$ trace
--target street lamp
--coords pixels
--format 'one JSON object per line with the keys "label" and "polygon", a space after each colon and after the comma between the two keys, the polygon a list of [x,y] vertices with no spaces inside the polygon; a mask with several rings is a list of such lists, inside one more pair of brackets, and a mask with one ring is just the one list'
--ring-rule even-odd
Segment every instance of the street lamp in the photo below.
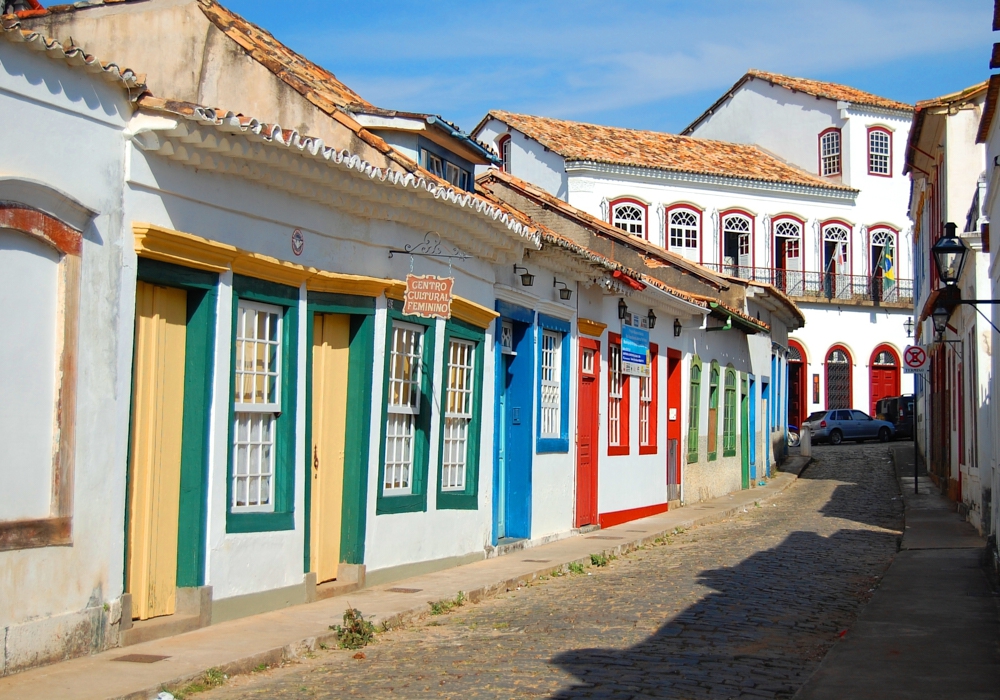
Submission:
{"label": "street lamp", "polygon": [[680,337],[682,330],[682,325],[679,319],[675,319],[673,326],[674,337]]}
{"label": "street lamp", "polygon": [[514,264],[514,273],[517,274],[519,270],[523,270],[524,272],[520,274],[522,286],[529,287],[533,286],[534,279],[534,275],[529,272],[528,269]]}
{"label": "street lamp", "polygon": [[648,321],[648,326],[650,330],[654,329],[657,318],[654,313],[653,309],[650,309],[647,317]]}
{"label": "street lamp", "polygon": [[943,306],[938,306],[931,314],[934,329],[939,339],[942,339],[947,329],[947,326],[950,315],[949,310]]}
{"label": "street lamp", "polygon": [[629,313],[627,305],[624,298],[620,298],[618,304],[618,316],[620,320],[625,320]]}
{"label": "street lamp", "polygon": [[907,334],[907,338],[913,337],[914,322],[912,317],[908,317],[904,324],[904,328]]}
{"label": "street lamp", "polygon": [[958,238],[956,234],[957,225],[950,222],[945,224],[945,234],[932,246],[931,250],[937,265],[937,273],[942,283],[949,287],[957,285],[963,270],[969,250],[962,239]]}

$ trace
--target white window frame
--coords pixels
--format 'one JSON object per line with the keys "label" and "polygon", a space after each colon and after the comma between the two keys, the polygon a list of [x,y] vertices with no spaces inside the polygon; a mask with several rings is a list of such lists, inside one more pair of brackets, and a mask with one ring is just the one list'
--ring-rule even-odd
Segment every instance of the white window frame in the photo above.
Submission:
{"label": "white window frame", "polygon": [[[646,215],[646,211],[644,207],[634,201],[628,200],[617,202],[612,205],[612,225],[624,231],[630,235],[645,239],[647,230]],[[638,214],[638,219],[633,216],[623,217],[621,215],[626,209]]]}
{"label": "white window frame", "polygon": [[[236,356],[234,366],[233,425],[231,501],[230,508],[233,513],[275,512],[276,442],[277,419],[280,414],[282,379],[284,309],[279,306],[240,299],[237,305],[237,322],[234,340]],[[248,376],[252,378],[264,377],[264,400],[257,401],[255,391],[248,396],[245,391],[245,381]],[[266,314],[265,337],[257,337],[258,324],[248,325],[251,311],[255,320],[259,314]],[[258,352],[262,347],[266,353],[263,372],[259,371]],[[247,348],[255,348],[248,367]],[[269,369],[269,362],[273,357],[273,371]]]}
{"label": "white window frame", "polygon": [[461,492],[465,490],[467,481],[470,432],[475,409],[475,379],[477,342],[453,337],[449,341],[445,382],[447,382],[444,416],[442,455],[441,490],[445,492]]}
{"label": "white window frame", "polygon": [[[668,240],[670,249],[694,250],[698,248],[701,219],[700,213],[694,210],[686,208],[680,208],[671,210],[668,216]],[[679,219],[682,214],[693,219],[693,223],[687,221],[679,222],[675,221],[675,217]]]}
{"label": "white window frame", "polygon": [[822,134],[820,138],[821,164],[821,175],[825,177],[838,175],[842,173],[841,154],[841,131],[838,129],[831,129]]}
{"label": "white window frame", "polygon": [[891,162],[892,136],[890,132],[883,127],[871,127],[868,131],[868,156],[869,174],[880,176],[891,176]]}
{"label": "white window frame", "polygon": [[653,385],[652,376],[640,376],[639,388],[640,396],[640,400],[639,441],[640,447],[647,447],[651,445],[650,437],[650,423],[653,398]]}
{"label": "white window frame", "polygon": [[541,423],[540,438],[561,438],[562,368],[562,351],[563,333],[543,329],[541,342],[542,346],[541,381]]}
{"label": "white window frame", "polygon": [[[383,496],[411,495],[413,491],[413,482],[416,463],[416,443],[421,407],[422,364],[426,327],[394,319],[389,326],[391,337],[389,364],[386,380],[388,387],[386,410],[384,468],[382,483]],[[397,350],[396,330],[402,333],[416,333],[416,347],[403,347],[404,355],[410,358],[410,374],[406,377],[393,375],[397,365],[396,359],[400,354]],[[405,398],[407,387],[409,391],[409,399],[406,403],[394,402],[394,396]]]}
{"label": "white window frame", "polygon": [[609,400],[609,446],[617,447],[622,445],[621,434],[621,404],[623,396],[622,386],[624,379],[622,373],[621,344],[609,343],[609,386],[608,390]]}

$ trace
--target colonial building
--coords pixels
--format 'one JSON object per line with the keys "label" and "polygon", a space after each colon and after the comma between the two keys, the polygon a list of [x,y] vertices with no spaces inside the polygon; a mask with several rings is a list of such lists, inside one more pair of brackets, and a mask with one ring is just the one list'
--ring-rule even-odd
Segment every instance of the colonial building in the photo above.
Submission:
{"label": "colonial building", "polygon": [[912,181],[910,211],[914,224],[916,341],[931,350],[931,370],[917,381],[917,454],[939,486],[958,502],[976,528],[988,528],[992,486],[991,471],[996,461],[990,415],[991,333],[990,322],[969,305],[952,309],[944,334],[936,335],[931,318],[935,309],[948,307],[948,294],[943,291],[930,249],[944,235],[946,222],[954,223],[958,234],[970,250],[959,286],[964,299],[989,298],[989,239],[986,215],[986,148],[976,141],[988,85],[984,82],[952,94],[917,103],[909,139],[904,170]]}
{"label": "colonial building", "polygon": [[472,132],[478,138],[495,143],[507,171],[641,239],[728,276],[771,284],[793,298],[806,312],[807,324],[789,339],[789,421],[796,425],[811,411],[828,407],[853,407],[873,412],[877,399],[912,391],[912,381],[901,373],[901,352],[907,341],[904,325],[912,310],[912,269],[906,208],[907,181],[900,174],[911,107],[849,88],[751,71],[681,136],[592,125],[493,110]]}

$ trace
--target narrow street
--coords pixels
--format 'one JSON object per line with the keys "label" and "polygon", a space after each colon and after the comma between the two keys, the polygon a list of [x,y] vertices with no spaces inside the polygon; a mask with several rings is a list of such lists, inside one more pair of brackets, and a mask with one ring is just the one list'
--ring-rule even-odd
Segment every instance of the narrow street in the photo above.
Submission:
{"label": "narrow street", "polygon": [[841,632],[852,625],[897,550],[902,522],[902,507],[885,444],[815,447],[816,462],[775,502],[719,524],[675,535],[664,543],[579,574],[570,573],[488,601],[424,620],[416,626],[383,634],[356,660],[354,651],[323,651],[301,663],[231,679],[225,686],[197,696],[201,700],[224,698],[445,697],[481,698],[532,697],[573,698],[659,697],[682,698],[791,697],[810,675]]}

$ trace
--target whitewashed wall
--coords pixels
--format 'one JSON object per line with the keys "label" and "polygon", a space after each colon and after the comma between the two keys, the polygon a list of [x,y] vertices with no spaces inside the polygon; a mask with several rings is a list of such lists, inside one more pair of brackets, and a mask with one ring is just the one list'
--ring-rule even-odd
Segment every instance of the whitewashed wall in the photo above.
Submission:
{"label": "whitewashed wall", "polygon": [[[115,639],[118,598],[122,591],[125,476],[131,356],[125,341],[132,336],[130,313],[118,305],[119,292],[124,283],[121,205],[122,159],[122,131],[131,111],[124,88],[20,45],[0,40],[0,122],[8,126],[3,148],[3,178],[5,187],[23,179],[57,192],[46,202],[26,195],[20,203],[51,211],[51,200],[74,201],[97,214],[83,232],[77,385],[75,470],[73,500],[73,546],[0,552],[0,633],[5,639],[5,652],[0,658],[0,674],[15,672],[24,667],[96,650]],[[0,459],[0,483],[20,483],[4,473],[6,461]],[[2,499],[20,499],[20,494],[4,489]],[[52,411],[51,395],[36,397]],[[52,475],[49,465],[39,473],[40,480]],[[16,514],[5,505],[6,516]]]}

